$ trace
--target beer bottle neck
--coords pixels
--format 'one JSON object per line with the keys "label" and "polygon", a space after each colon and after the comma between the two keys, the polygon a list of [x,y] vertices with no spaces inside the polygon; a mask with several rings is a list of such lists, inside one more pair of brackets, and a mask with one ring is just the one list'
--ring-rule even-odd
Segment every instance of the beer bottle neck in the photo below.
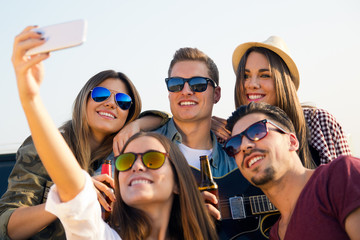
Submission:
{"label": "beer bottle neck", "polygon": [[201,177],[201,185],[208,185],[206,184],[212,185],[214,182],[210,168],[210,166],[209,161],[207,156],[201,156],[200,159]]}

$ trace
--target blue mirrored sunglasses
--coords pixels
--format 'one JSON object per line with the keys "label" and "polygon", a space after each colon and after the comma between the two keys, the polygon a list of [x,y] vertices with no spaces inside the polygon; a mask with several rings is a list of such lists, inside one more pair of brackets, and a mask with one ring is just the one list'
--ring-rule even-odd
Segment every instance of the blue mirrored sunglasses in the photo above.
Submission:
{"label": "blue mirrored sunglasses", "polygon": [[[99,87],[99,86],[91,90],[91,95],[92,99],[96,102],[102,102],[108,100],[111,95],[111,91],[108,89],[103,87]],[[130,107],[132,103],[132,100],[130,96],[124,93],[116,93],[115,96],[115,101],[119,107],[123,110],[128,110]]]}

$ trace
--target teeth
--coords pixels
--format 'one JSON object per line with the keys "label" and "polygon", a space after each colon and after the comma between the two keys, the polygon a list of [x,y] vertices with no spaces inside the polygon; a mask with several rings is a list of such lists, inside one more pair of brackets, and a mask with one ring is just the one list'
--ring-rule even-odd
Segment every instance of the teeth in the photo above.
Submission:
{"label": "teeth", "polygon": [[253,95],[248,95],[248,98],[252,100],[258,99],[263,97],[263,95],[258,94],[260,95],[255,95],[251,94]]}
{"label": "teeth", "polygon": [[264,158],[264,156],[260,156],[256,157],[252,159],[251,160],[248,165],[249,165],[250,168],[254,163],[255,163],[260,160]]}
{"label": "teeth", "polygon": [[130,185],[132,186],[138,184],[150,184],[150,181],[148,180],[142,179],[138,179],[140,180],[136,180],[132,181]]}
{"label": "teeth", "polygon": [[100,115],[109,117],[114,118],[115,118],[112,114],[105,112],[99,112]]}
{"label": "teeth", "polygon": [[185,102],[180,102],[180,105],[183,106],[195,105],[196,103],[191,101],[187,101]]}

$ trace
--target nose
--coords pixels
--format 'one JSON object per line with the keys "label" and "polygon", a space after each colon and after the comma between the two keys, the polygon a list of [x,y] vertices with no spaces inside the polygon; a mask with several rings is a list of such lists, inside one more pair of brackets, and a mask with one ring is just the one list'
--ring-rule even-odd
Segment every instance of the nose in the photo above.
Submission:
{"label": "nose", "polygon": [[259,80],[257,76],[250,76],[252,77],[248,76],[250,77],[246,80],[248,81],[245,81],[245,87],[248,88],[252,89],[256,89],[260,88],[260,85]]}
{"label": "nose", "polygon": [[110,108],[114,109],[118,106],[117,105],[115,101],[115,94],[113,93],[112,92],[110,96],[104,103],[104,104],[106,107],[110,107]]}
{"label": "nose", "polygon": [[183,95],[192,95],[193,93],[193,92],[190,87],[188,83],[189,82],[185,82],[184,86],[181,92],[182,92]]}
{"label": "nose", "polygon": [[244,152],[245,154],[245,152],[254,148],[255,143],[247,138],[246,136],[242,136],[242,142],[240,147],[240,151]]}
{"label": "nose", "polygon": [[137,157],[132,167],[132,171],[134,172],[139,171],[144,171],[145,169],[145,167],[141,160],[140,155],[137,155]]}

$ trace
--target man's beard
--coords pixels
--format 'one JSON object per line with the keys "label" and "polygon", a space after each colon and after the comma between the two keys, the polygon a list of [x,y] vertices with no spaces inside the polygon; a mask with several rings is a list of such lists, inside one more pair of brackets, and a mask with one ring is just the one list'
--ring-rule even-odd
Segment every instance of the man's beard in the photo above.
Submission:
{"label": "man's beard", "polygon": [[264,174],[261,178],[252,177],[251,180],[254,185],[259,186],[263,185],[273,180],[275,172],[273,168],[274,167],[270,167],[265,169]]}

